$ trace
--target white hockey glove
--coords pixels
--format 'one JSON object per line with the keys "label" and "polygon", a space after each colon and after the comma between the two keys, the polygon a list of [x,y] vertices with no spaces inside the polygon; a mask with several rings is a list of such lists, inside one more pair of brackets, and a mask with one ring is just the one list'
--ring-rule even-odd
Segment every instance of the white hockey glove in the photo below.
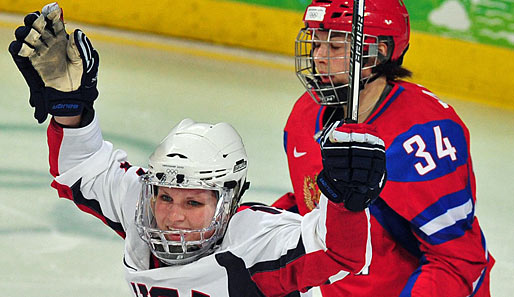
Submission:
{"label": "white hockey glove", "polygon": [[35,108],[34,116],[40,124],[45,121],[48,114],[59,116],[71,116],[80,115],[86,109],[92,110],[94,100],[98,97],[97,82],[97,77],[99,62],[99,57],[97,52],[92,46],[89,40],[82,31],[78,29],[71,35],[67,34],[62,16],[62,10],[56,2],[47,5],[42,9],[42,13],[36,12],[27,15],[24,20],[25,25],[16,29],[15,34],[16,40],[10,44],[9,49],[15,63],[25,79],[30,89],[30,105]]}

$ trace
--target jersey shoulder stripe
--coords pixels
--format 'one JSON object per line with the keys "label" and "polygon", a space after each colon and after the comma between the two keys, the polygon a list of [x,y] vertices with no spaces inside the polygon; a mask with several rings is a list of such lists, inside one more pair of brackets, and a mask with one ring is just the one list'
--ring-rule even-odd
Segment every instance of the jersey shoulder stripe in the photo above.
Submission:
{"label": "jersey shoulder stripe", "polygon": [[298,241],[298,245],[295,248],[288,250],[286,254],[277,259],[266,261],[259,262],[255,264],[249,268],[251,275],[254,275],[258,273],[267,272],[283,269],[286,264],[295,260],[303,256],[306,252],[301,235]]}
{"label": "jersey shoulder stripe", "polygon": [[375,113],[366,123],[371,124],[385,112],[388,108],[399,96],[405,89],[404,87],[399,85],[395,85],[388,96],[390,98],[386,98],[382,104],[382,105]]}
{"label": "jersey shoulder stripe", "polygon": [[469,186],[464,189],[442,197],[435,203],[427,208],[411,220],[412,224],[419,227],[415,230],[419,236],[429,243],[433,245],[441,244],[464,235],[467,230],[471,229],[474,218],[474,205]]}
{"label": "jersey shoulder stripe", "polygon": [[81,211],[88,213],[94,216],[99,219],[103,222],[120,236],[125,239],[126,233],[121,223],[117,222],[111,220],[103,214],[100,204],[97,200],[90,199],[86,199],[83,195],[80,189],[81,183],[81,178],[77,182],[70,187],[57,183],[56,181],[52,182],[52,186],[58,190],[60,197],[66,198],[73,201]]}

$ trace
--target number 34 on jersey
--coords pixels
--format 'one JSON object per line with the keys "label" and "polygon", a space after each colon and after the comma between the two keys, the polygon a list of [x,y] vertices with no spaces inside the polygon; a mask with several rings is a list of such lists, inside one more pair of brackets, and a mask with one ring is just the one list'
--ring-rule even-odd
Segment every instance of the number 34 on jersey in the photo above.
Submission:
{"label": "number 34 on jersey", "polygon": [[441,120],[413,126],[407,131],[396,138],[387,150],[387,162],[388,180],[402,182],[411,182],[432,180],[448,174],[454,171],[461,165],[466,164],[468,157],[467,142],[463,128],[458,124],[450,120]]}

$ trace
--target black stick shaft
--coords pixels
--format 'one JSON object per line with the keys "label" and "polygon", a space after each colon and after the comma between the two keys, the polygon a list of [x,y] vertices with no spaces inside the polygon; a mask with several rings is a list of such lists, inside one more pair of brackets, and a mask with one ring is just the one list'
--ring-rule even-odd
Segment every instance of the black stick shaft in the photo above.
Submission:
{"label": "black stick shaft", "polygon": [[362,66],[363,44],[364,7],[365,3],[364,0],[354,0],[353,7],[351,42],[350,60],[349,83],[348,101],[347,112],[345,122],[350,123],[358,123],[358,114],[359,100],[361,73]]}

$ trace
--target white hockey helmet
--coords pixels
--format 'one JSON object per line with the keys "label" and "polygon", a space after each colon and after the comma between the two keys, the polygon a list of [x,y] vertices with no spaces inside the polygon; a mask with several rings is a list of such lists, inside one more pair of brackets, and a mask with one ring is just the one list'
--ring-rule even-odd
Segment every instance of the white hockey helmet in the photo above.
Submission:
{"label": "white hockey helmet", "polygon": [[[226,123],[211,124],[197,123],[190,119],[183,119],[159,145],[149,159],[149,172],[141,178],[144,183],[136,211],[136,225],[142,239],[148,243],[151,251],[158,259],[167,264],[174,265],[187,264],[213,252],[224,235],[230,218],[236,211],[241,197],[249,184],[246,180],[248,162],[246,152],[240,136],[234,128]],[[213,190],[218,200],[214,214],[209,226],[198,230],[159,230],[154,216],[153,201],[158,187]],[[198,233],[199,240],[190,241],[186,240],[186,234]],[[180,240],[169,240],[166,238],[177,238],[180,234]],[[205,234],[214,233],[210,237]]]}

